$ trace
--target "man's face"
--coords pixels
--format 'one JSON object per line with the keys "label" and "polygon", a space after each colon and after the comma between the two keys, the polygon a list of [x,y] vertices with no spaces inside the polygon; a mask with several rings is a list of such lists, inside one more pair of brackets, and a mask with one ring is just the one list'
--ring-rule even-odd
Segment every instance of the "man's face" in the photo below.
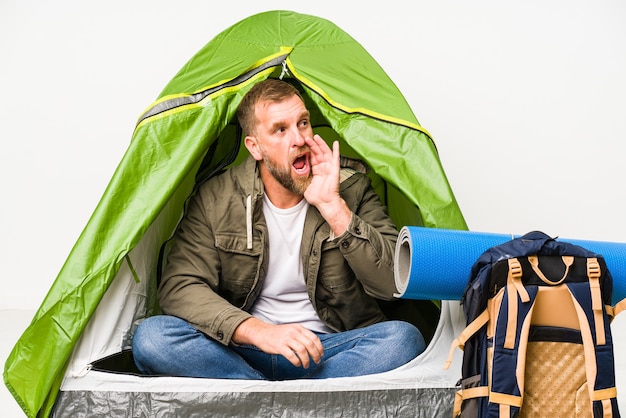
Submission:
{"label": "man's face", "polygon": [[311,181],[312,175],[310,164],[310,152],[308,147],[305,143],[305,137],[312,137],[313,133],[310,124],[309,113],[301,99],[295,95],[280,102],[260,101],[255,108],[255,113],[257,121],[256,134],[257,145],[262,159],[262,163],[270,174],[286,189],[295,194],[303,195]]}

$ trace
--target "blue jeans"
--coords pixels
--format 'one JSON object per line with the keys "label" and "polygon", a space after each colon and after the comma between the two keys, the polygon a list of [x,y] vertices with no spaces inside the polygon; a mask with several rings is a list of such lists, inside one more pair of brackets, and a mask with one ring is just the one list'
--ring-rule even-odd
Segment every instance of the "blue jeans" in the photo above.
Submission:
{"label": "blue jeans", "polygon": [[133,353],[136,365],[143,374],[158,375],[235,379],[282,380],[310,378],[315,379],[364,375],[389,371],[408,362],[425,350],[425,343],[423,337],[417,328],[408,323],[400,321],[381,322],[367,327],[343,332],[327,334],[318,333],[325,352],[319,365],[312,362],[308,369],[294,366],[281,355],[268,354],[251,345],[235,345],[225,346],[202,333],[185,321],[177,317],[162,315],[148,318],[139,325],[133,337]]}

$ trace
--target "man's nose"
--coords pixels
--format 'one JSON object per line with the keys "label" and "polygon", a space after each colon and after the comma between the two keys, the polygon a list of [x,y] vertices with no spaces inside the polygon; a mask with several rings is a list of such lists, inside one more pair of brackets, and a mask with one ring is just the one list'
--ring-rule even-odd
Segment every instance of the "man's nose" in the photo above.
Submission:
{"label": "man's nose", "polygon": [[301,147],[305,145],[305,137],[303,133],[297,128],[293,130],[292,141],[292,146],[297,147]]}

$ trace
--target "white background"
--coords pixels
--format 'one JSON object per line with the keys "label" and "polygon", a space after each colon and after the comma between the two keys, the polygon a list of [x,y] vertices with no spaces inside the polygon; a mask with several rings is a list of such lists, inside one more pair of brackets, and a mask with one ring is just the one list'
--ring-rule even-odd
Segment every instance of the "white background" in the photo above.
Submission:
{"label": "white background", "polygon": [[512,1],[467,0],[419,1],[257,1],[231,0],[226,2],[142,0],[77,1],[0,0],[0,269],[0,310],[37,309],[97,204],[129,142],[136,119],[187,60],[218,33],[244,18],[261,11],[285,9],[327,18],[364,45],[402,91],[421,124],[432,134],[452,187],[471,230],[520,234],[537,228],[551,235],[571,238],[626,242],[626,224],[623,216],[626,200],[624,151],[626,107],[626,5],[623,1],[538,0]]}

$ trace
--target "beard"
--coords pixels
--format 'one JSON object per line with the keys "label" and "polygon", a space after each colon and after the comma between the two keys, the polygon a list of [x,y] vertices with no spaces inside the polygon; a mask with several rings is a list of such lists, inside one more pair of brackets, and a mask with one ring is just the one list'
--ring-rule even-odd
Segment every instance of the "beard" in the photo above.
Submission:
{"label": "beard", "polygon": [[310,184],[312,180],[311,171],[307,177],[292,177],[291,169],[282,167],[278,164],[262,151],[263,161],[269,173],[286,189],[294,194],[303,195]]}

